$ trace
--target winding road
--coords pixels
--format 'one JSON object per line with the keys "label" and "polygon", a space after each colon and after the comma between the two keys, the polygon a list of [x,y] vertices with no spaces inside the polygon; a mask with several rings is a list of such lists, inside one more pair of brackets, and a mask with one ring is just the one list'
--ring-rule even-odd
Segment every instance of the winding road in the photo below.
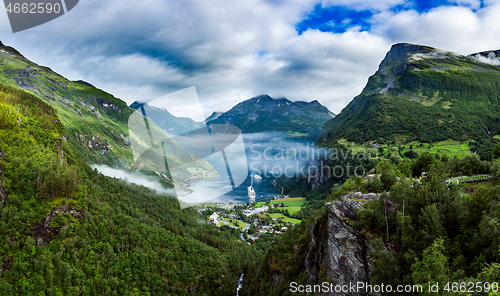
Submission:
{"label": "winding road", "polygon": [[[246,222],[241,220],[236,220],[245,223],[245,227],[241,230],[240,237],[242,240],[246,241],[244,238],[243,233],[250,228],[251,225],[250,224]],[[248,239],[249,238],[252,240],[258,239],[258,237],[253,237],[255,236],[248,235]],[[235,229],[239,229],[239,227],[232,225],[227,225],[230,227]],[[246,242],[249,244],[247,245],[251,245],[251,243],[250,242]]]}

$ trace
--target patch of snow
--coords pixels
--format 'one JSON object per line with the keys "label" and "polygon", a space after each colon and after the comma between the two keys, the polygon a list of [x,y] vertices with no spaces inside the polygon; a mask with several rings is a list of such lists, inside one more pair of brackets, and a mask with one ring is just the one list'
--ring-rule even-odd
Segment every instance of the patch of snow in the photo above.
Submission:
{"label": "patch of snow", "polygon": [[442,59],[449,58],[449,54],[457,55],[453,53],[440,50],[436,50],[435,52],[427,53],[416,53],[412,55],[410,59],[413,60],[420,60],[430,58],[438,58]]}

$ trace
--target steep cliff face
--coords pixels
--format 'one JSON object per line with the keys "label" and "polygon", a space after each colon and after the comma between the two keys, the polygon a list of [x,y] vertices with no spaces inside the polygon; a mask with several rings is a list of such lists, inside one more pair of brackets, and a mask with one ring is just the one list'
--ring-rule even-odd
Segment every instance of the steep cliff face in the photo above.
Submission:
{"label": "steep cliff face", "polygon": [[[356,202],[351,199],[358,194],[351,196],[346,194],[345,199],[326,204],[325,209],[322,213],[306,222],[304,221],[282,236],[270,248],[253,279],[247,279],[244,283],[244,295],[289,295],[292,285],[302,285],[312,287],[328,282],[330,286],[355,286],[359,283],[371,283],[370,276],[372,265],[370,255],[371,249],[368,238],[347,223],[345,218],[350,216],[356,207]],[[313,295],[332,296],[345,296],[376,295],[362,291],[337,292],[333,289],[323,290]],[[360,199],[378,198],[374,195],[362,195]]]}

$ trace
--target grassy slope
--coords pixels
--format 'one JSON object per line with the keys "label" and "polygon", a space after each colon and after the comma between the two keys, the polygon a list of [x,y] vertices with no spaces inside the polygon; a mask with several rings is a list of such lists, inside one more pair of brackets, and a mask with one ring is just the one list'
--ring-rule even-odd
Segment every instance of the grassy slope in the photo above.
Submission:
{"label": "grassy slope", "polygon": [[382,146],[384,151],[381,154],[378,150],[365,145],[356,144],[355,142],[350,142],[345,139],[341,139],[337,142],[357,153],[359,153],[371,151],[374,156],[378,156],[383,159],[386,159],[387,153],[389,152],[392,158],[399,159],[409,159],[403,154],[411,150],[413,150],[419,154],[427,152],[429,153],[436,154],[446,155],[450,157],[456,156],[460,158],[471,153],[470,141],[461,142],[452,140],[451,139],[430,144],[417,141],[413,141],[405,144],[396,146],[386,145]]}
{"label": "grassy slope", "polygon": [[[163,155],[154,150],[160,156],[147,159],[139,159],[139,165],[135,165],[129,140],[131,138],[137,142],[141,147],[146,147],[150,144],[144,141],[144,135],[129,134],[128,119],[135,110],[128,107],[126,103],[99,89],[83,84],[70,81],[46,67],[40,66],[28,60],[10,47],[5,46],[0,49],[0,84],[11,86],[29,91],[41,98],[55,109],[66,130],[66,135],[71,143],[87,162],[94,163],[104,163],[110,166],[117,166],[135,169],[139,168],[161,172],[165,165],[158,166],[158,162],[150,159],[163,159]],[[192,160],[190,155],[180,150],[175,144],[171,143],[173,148],[167,154],[169,161],[174,159],[174,165],[180,163],[184,160]],[[212,167],[202,159],[189,168],[192,173],[186,174],[186,180],[193,174],[199,176],[205,172],[214,173]],[[153,124],[153,135],[162,135],[161,129]]]}

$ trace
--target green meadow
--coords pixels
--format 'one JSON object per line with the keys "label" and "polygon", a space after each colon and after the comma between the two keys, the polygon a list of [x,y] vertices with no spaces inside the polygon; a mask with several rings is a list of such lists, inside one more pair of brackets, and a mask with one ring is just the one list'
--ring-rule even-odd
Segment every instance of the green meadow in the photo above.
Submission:
{"label": "green meadow", "polygon": [[427,143],[423,143],[416,141],[411,142],[402,146],[403,148],[402,154],[407,151],[410,150],[410,146],[419,153],[429,152],[435,154],[442,154],[450,156],[456,156],[460,157],[467,154],[471,153],[469,145],[470,141],[466,141],[462,142],[451,140],[446,140],[431,144]]}
{"label": "green meadow", "polygon": [[[305,203],[305,199],[302,197],[295,197],[293,198],[283,199],[270,201],[271,204],[276,204],[283,203],[285,207],[297,207],[300,209],[301,205]],[[259,202],[254,206],[257,207],[261,207],[266,205],[266,202]]]}
{"label": "green meadow", "polygon": [[[471,154],[470,141],[464,141],[462,142],[449,139],[444,141],[440,141],[435,143],[424,143],[417,141],[413,141],[400,146],[392,146],[381,144],[383,152],[379,152],[379,148],[373,148],[363,145],[359,145],[353,142],[350,142],[345,139],[342,139],[337,142],[343,145],[355,153],[359,153],[365,151],[371,150],[371,156],[377,156],[383,159],[391,158],[402,159],[407,159],[408,157],[404,156],[404,153],[413,150],[419,154],[427,152],[429,153],[436,154],[446,155],[450,157],[456,156],[460,158],[465,155]],[[500,139],[500,135],[494,137]]]}
{"label": "green meadow", "polygon": [[282,220],[286,222],[289,222],[293,224],[299,224],[301,221],[297,219],[287,217],[282,214],[278,213],[273,213],[268,215],[272,218],[276,218],[279,220],[277,221]]}

